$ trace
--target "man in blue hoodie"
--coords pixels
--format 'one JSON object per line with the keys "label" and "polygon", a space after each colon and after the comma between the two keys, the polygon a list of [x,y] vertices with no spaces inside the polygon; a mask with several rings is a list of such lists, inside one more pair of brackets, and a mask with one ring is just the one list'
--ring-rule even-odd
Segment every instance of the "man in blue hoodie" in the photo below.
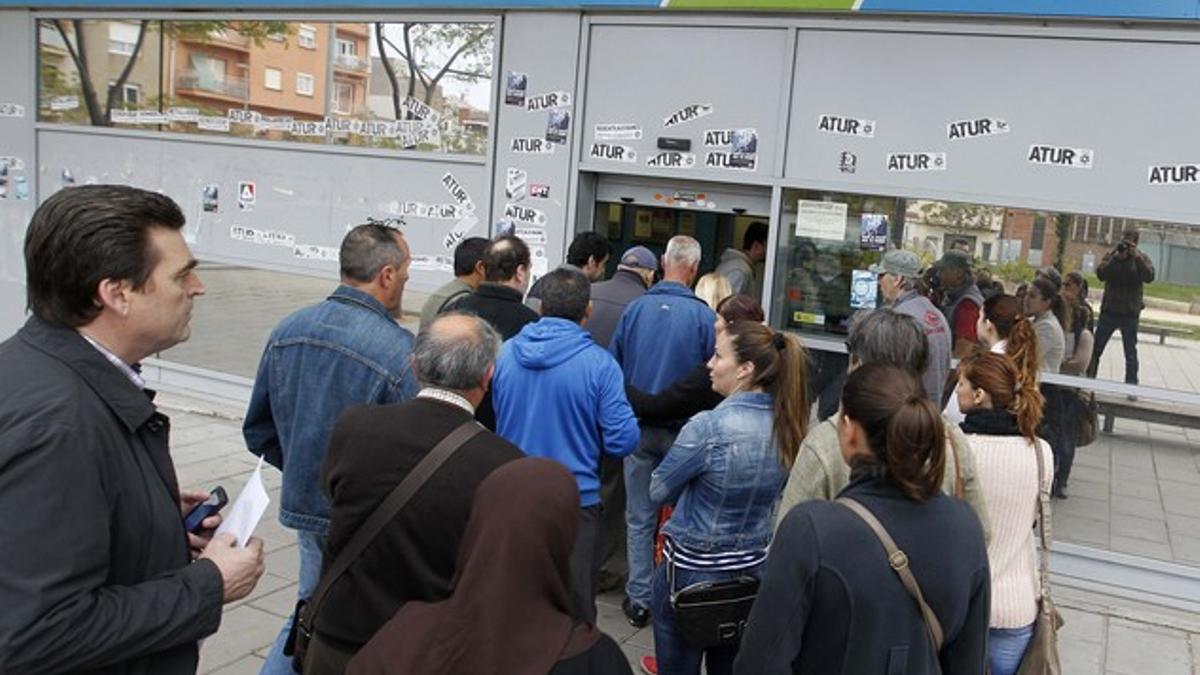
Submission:
{"label": "man in blue hoodie", "polygon": [[[650,394],[658,393],[711,358],[715,342],[715,313],[690,290],[701,260],[701,247],[695,239],[678,234],[669,241],[662,260],[663,280],[628,305],[619,322],[610,344],[610,351],[621,365],[627,384]],[[639,628],[648,624],[653,560],[654,536],[659,507],[648,496],[651,474],[672,444],[683,420],[664,426],[643,425],[638,450],[624,460],[626,492],[627,549],[629,571],[623,610],[629,622]]]}
{"label": "man in blue hoodie", "polygon": [[492,387],[498,434],[531,455],[557,460],[574,474],[581,496],[580,524],[571,560],[572,600],[575,617],[596,623],[595,586],[599,568],[597,537],[600,513],[599,468],[601,453],[621,457],[636,449],[639,437],[638,423],[626,398],[622,370],[606,351],[581,326],[590,313],[590,282],[580,271],[560,267],[544,277],[540,321],[526,325],[515,337],[505,343],[497,360]]}

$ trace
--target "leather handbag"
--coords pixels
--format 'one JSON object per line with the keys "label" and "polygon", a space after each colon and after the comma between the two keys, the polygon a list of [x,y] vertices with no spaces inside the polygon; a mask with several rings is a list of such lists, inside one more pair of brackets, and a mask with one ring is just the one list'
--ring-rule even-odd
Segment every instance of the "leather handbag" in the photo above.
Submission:
{"label": "leather handbag", "polygon": [[1094,392],[1085,392],[1079,389],[1075,394],[1072,403],[1072,418],[1074,441],[1077,448],[1089,445],[1095,441],[1099,427],[1098,410]]}
{"label": "leather handbag", "polygon": [[291,656],[295,671],[307,675],[320,675],[305,669],[306,657],[314,636],[314,622],[329,590],[376,537],[390,524],[403,508],[437,470],[460,448],[485,429],[472,418],[456,428],[436,445],[401,481],[355,532],[319,582],[310,599],[302,599],[297,605],[284,653]]}
{"label": "leather handbag", "polygon": [[1043,487],[1046,474],[1045,462],[1041,449],[1036,444],[1034,448],[1038,464],[1038,526],[1041,548],[1039,555],[1040,597],[1038,603],[1038,612],[1032,636],[1018,670],[1018,675],[1061,675],[1062,671],[1058,650],[1058,631],[1064,623],[1052,600],[1049,589],[1048,573],[1051,532],[1050,495]]}
{"label": "leather handbag", "polygon": [[935,655],[940,653],[944,638],[943,629],[936,615],[926,602],[919,585],[909,566],[909,561],[905,553],[897,547],[890,535],[879,520],[862,503],[847,497],[842,497],[834,500],[847,507],[867,524],[882,544],[887,554],[889,564],[901,581],[906,590],[919,606]]}
{"label": "leather handbag", "polygon": [[680,632],[688,642],[697,647],[709,648],[740,644],[752,606],[758,594],[759,580],[748,575],[727,580],[695,583],[678,590],[675,589],[675,564],[669,557],[666,561],[671,603]]}

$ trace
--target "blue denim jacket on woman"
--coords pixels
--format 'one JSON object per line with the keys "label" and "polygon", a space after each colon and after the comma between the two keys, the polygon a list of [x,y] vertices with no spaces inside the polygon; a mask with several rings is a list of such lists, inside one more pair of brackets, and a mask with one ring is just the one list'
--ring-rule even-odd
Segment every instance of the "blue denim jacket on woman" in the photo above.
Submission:
{"label": "blue denim jacket on woman", "polygon": [[694,551],[716,552],[753,550],[767,547],[772,537],[774,508],[788,475],[773,441],[773,399],[769,393],[745,392],[729,396],[713,410],[697,414],[683,428],[663,460],[653,472],[650,493],[651,499],[662,504],[677,499],[673,514],[663,530],[671,539]]}
{"label": "blue denim jacket on woman", "polygon": [[342,284],[325,301],[290,314],[272,331],[259,366],[242,431],[249,449],[283,472],[279,522],[290,528],[324,534],[328,526],[329,501],[319,488],[319,473],[332,429],[341,412],[354,405],[398,403],[414,396],[418,388],[410,364],[414,338],[411,332],[399,326],[379,301],[362,291]]}

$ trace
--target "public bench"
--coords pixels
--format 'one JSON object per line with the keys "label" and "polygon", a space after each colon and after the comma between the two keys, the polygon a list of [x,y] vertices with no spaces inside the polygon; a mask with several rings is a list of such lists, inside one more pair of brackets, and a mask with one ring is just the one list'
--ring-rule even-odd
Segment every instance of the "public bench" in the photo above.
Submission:
{"label": "public bench", "polygon": [[1173,327],[1144,323],[1139,324],[1138,330],[1139,334],[1144,333],[1153,334],[1159,336],[1159,344],[1163,345],[1167,336],[1180,338],[1192,336],[1192,331]]}
{"label": "public bench", "polygon": [[1121,398],[1110,397],[1096,394],[1097,413],[1104,418],[1102,428],[1105,433],[1109,434],[1113,432],[1116,417],[1131,419],[1152,423],[1200,429],[1200,411],[1163,403],[1158,401],[1141,403]]}

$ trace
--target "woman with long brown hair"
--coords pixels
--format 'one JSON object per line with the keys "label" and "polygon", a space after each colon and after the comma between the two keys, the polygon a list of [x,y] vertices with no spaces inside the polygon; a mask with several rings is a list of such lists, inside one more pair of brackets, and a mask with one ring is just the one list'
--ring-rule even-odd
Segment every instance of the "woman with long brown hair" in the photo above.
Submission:
{"label": "woman with long brown hair", "polygon": [[[839,435],[843,458],[851,468],[851,481],[835,501],[813,500],[794,507],[779,526],[734,672],[747,675],[854,673],[984,673],[990,590],[986,551],[981,523],[966,503],[942,493],[946,446],[942,420],[915,374],[890,365],[867,364],[850,373],[843,391]],[[903,559],[929,611],[927,616],[890,563]],[[875,519],[903,555],[890,553],[867,516]]]}
{"label": "woman with long brown hair", "polygon": [[[963,361],[955,394],[967,416],[961,426],[975,452],[991,526],[991,536],[988,546],[992,593],[989,638],[990,672],[994,675],[1011,675],[1016,672],[1032,635],[1037,609],[1038,570],[1034,534],[1030,524],[1036,520],[1039,492],[1050,493],[1053,458],[1047,443],[1037,437],[1044,401],[1037,387],[1024,384],[1012,360],[1001,354],[982,354]],[[1043,473],[1040,486],[1038,452],[1042,455]]]}
{"label": "woman with long brown hair", "polygon": [[[1013,295],[1002,294],[986,299],[977,326],[977,334],[980,345],[992,353],[1005,354],[1011,358],[1018,371],[1023,383],[1037,387],[1041,362],[1037,334],[1032,322],[1025,315],[1023,300]],[[947,420],[960,425],[964,418],[956,396],[951,396],[943,413]]]}
{"label": "woman with long brown hair", "polygon": [[650,497],[660,503],[676,502],[675,510],[663,528],[666,558],[654,574],[651,607],[659,674],[699,674],[702,658],[710,675],[730,674],[737,649],[736,641],[717,647],[693,643],[681,632],[674,604],[675,592],[700,583],[757,578],[772,536],[774,506],[807,428],[809,408],[805,383],[805,351],[797,338],[755,322],[735,321],[718,334],[715,353],[708,365],[714,390],[726,398],[713,410],[697,414],[685,425],[651,478]]}

